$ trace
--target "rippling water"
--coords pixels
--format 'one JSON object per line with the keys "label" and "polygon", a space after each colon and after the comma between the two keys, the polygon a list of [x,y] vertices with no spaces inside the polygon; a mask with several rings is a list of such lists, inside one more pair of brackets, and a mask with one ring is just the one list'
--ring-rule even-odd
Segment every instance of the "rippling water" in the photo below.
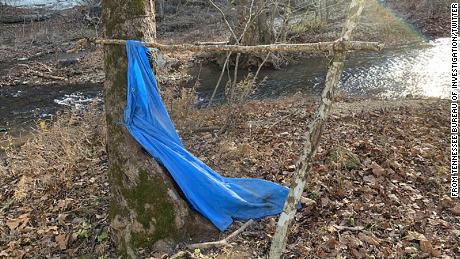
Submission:
{"label": "rippling water", "polygon": [[56,112],[65,108],[83,110],[94,101],[102,103],[101,84],[93,84],[71,85],[28,86],[20,86],[4,87],[0,88],[0,132],[7,131],[18,132],[29,127],[35,120],[40,118],[45,119],[50,119]]}
{"label": "rippling water", "polygon": [[[449,64],[450,38],[443,38],[424,44],[419,44],[396,49],[388,49],[378,53],[374,52],[351,53],[347,59],[344,72],[341,79],[340,90],[350,95],[366,95],[391,98],[402,97],[409,95],[448,98],[449,94]],[[327,69],[328,58],[324,57],[312,57],[280,70],[266,70],[261,73],[260,78],[267,77],[258,89],[254,96],[261,98],[288,95],[299,91],[314,94],[319,94],[323,87]],[[206,99],[214,88],[221,70],[217,66],[211,65],[202,68],[200,79],[202,87],[198,90],[202,99]]]}
{"label": "rippling water", "polygon": [[350,62],[344,74],[341,87],[348,92],[353,93],[365,93],[369,91],[377,90],[379,95],[385,97],[399,97],[409,95],[416,95],[434,97],[449,98],[449,93],[450,79],[449,75],[450,49],[450,39],[444,38],[429,43],[429,46],[419,47],[389,51],[384,52],[382,57],[376,59],[378,62],[362,66],[352,66],[358,61],[364,58],[372,58],[375,54],[370,57],[366,57],[363,55],[356,55],[350,58]]}
{"label": "rippling water", "polygon": [[71,8],[78,5],[82,1],[76,0],[5,0],[1,1],[0,2],[4,2],[17,7],[44,7],[56,10],[61,10]]}
{"label": "rippling water", "polygon": [[[404,97],[408,95],[448,98],[450,84],[449,67],[450,39],[439,39],[427,44],[388,50],[378,53],[357,53],[350,55],[346,62],[346,68],[342,77],[340,87],[341,91],[351,95],[386,97]],[[73,107],[77,109],[83,109],[94,100],[102,103],[101,84],[84,84],[82,85],[27,86],[0,87],[0,132],[14,130],[27,127],[34,120],[38,118],[48,118],[57,111],[67,107]],[[290,94],[300,91],[314,95],[318,95],[322,89],[327,68],[327,57],[313,57],[279,70],[265,70],[261,73],[261,77],[267,77],[252,97],[257,98],[275,97]],[[216,84],[221,69],[216,65],[203,66],[200,76],[201,87],[198,92],[204,102]]]}

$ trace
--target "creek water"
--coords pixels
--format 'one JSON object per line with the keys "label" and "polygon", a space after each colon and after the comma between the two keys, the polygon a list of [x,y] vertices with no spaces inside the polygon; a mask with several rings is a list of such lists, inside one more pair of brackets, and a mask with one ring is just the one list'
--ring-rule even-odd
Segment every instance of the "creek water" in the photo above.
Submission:
{"label": "creek water", "polygon": [[[366,96],[389,98],[404,97],[408,95],[449,98],[449,39],[443,38],[424,44],[420,44],[385,50],[379,53],[370,52],[350,54],[346,62],[346,67],[340,83],[340,91],[344,92],[349,95]],[[102,103],[101,84],[88,84],[74,85],[62,84],[43,86],[17,86],[0,88],[0,131],[8,131],[12,132],[29,127],[31,122],[39,118],[49,118],[57,111],[74,107],[78,109],[82,109],[95,99]],[[324,57],[311,57],[279,70],[266,69],[261,72],[261,77],[267,77],[256,90],[251,98],[272,98],[295,93],[299,91],[317,96],[321,92],[325,77],[328,59]],[[220,73],[220,67],[211,64],[202,67],[200,75],[200,86],[197,90],[201,103],[205,103],[214,88]],[[241,71],[240,75],[242,78],[247,71]],[[198,68],[194,68],[196,76]]]}
{"label": "creek water", "polygon": [[58,111],[74,109],[79,110],[85,110],[93,101],[102,103],[101,84],[86,84],[33,86],[25,85],[0,88],[0,132],[6,131],[16,134],[26,131],[32,126],[37,119],[51,119]]}
{"label": "creek water", "polygon": [[[369,96],[387,98],[405,97],[409,95],[418,96],[449,98],[449,86],[450,38],[441,38],[424,44],[418,44],[385,50],[381,52],[356,52],[349,55],[346,62],[339,87],[340,91],[350,95]],[[255,91],[252,98],[271,98],[301,92],[317,95],[322,91],[327,71],[328,58],[324,56],[318,56],[305,59],[281,69],[266,69],[261,71],[259,78],[266,78]],[[221,70],[217,65],[208,65],[201,68],[200,79],[200,86],[197,90],[201,101],[206,102],[214,89]],[[218,91],[222,95],[227,76],[225,75]],[[239,71],[240,79],[242,79],[247,75],[248,71]],[[195,75],[200,70],[195,69]]]}
{"label": "creek water", "polygon": [[14,6],[22,8],[46,8],[54,10],[62,10],[74,7],[82,3],[84,1],[78,0],[0,0],[0,3],[3,2],[8,4]]}

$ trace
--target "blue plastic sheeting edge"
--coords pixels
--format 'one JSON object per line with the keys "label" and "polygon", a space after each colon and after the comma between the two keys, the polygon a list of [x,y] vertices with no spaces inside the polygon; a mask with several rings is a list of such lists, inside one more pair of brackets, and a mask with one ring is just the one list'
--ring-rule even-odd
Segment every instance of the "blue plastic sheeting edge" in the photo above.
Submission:
{"label": "blue plastic sheeting edge", "polygon": [[288,194],[288,188],[272,182],[261,179],[245,178],[227,178],[220,175],[197,158],[184,147],[169,116],[158,91],[156,81],[147,58],[147,49],[139,41],[128,41],[126,45],[128,61],[127,105],[124,112],[124,122],[131,135],[160,163],[164,166],[182,191],[186,199],[192,207],[212,222],[219,230],[223,231],[231,225],[234,219],[242,220],[257,219],[282,213],[283,206]]}

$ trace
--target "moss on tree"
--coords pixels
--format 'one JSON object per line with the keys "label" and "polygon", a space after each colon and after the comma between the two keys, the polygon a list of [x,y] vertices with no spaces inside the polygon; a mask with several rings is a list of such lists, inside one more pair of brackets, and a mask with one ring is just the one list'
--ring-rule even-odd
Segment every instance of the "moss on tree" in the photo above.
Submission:
{"label": "moss on tree", "polygon": [[[124,257],[136,257],[136,252],[139,248],[153,246],[158,240],[167,239],[176,239],[178,230],[176,210],[175,202],[180,202],[169,196],[169,188],[173,188],[170,183],[161,176],[162,172],[129,134],[123,124],[123,113],[126,102],[127,76],[127,58],[125,46],[105,46],[105,58],[106,80],[104,92],[105,96],[107,131],[107,146],[109,158],[109,177],[112,187],[112,198],[109,211],[109,218],[111,222],[113,238],[116,243],[119,254]],[[148,23],[149,19],[143,20],[146,15],[146,0],[134,0],[114,1],[104,0],[103,5],[103,19],[107,38],[128,39],[144,39],[144,29],[152,24],[138,25],[143,23]]]}

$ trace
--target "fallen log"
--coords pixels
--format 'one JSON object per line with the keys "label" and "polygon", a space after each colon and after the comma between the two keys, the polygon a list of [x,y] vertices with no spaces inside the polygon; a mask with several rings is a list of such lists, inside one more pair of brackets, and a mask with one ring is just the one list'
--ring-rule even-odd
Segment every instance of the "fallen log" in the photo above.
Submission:
{"label": "fallen log", "polygon": [[48,15],[30,14],[28,15],[8,15],[0,16],[0,23],[5,24],[24,23],[28,23],[46,20],[50,18],[50,16]]}
{"label": "fallen log", "polygon": [[[333,42],[308,43],[296,44],[275,44],[251,46],[235,45],[204,45],[184,44],[168,45],[155,42],[143,42],[144,46],[152,48],[157,48],[163,51],[196,51],[217,52],[252,53],[283,52],[300,53],[298,52],[309,53],[326,52],[366,50],[371,51],[378,51],[382,49],[384,45],[377,42],[345,41],[337,41]],[[118,45],[125,45],[127,40],[107,39],[100,39],[95,42],[99,44]]]}

